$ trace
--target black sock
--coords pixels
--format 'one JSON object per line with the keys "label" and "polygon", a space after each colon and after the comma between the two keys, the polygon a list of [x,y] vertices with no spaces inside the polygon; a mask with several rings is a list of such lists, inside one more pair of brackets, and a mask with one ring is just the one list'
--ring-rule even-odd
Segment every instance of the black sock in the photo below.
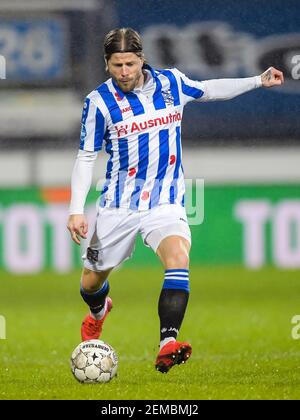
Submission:
{"label": "black sock", "polygon": [[110,289],[108,281],[106,280],[101,289],[100,289],[95,292],[90,293],[86,292],[81,286],[80,292],[83,299],[89,306],[92,313],[95,314],[99,313],[103,308],[105,304],[105,301]]}
{"label": "black sock", "polygon": [[166,270],[165,275],[165,279],[161,293],[159,298],[158,309],[160,320],[160,342],[167,338],[172,337],[176,339],[184,317],[189,297],[189,270],[179,269],[177,270]]}

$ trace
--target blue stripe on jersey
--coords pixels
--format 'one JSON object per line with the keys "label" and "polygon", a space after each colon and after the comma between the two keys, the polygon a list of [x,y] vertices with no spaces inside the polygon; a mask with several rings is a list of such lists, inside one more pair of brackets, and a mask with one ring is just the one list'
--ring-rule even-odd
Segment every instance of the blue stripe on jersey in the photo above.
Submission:
{"label": "blue stripe on jersey", "polygon": [[138,98],[139,97],[135,94],[136,93],[130,92],[126,94],[126,98],[128,101],[132,109],[134,116],[137,116],[145,113],[144,107]]}
{"label": "blue stripe on jersey", "polygon": [[123,193],[128,172],[128,164],[129,160],[128,151],[128,140],[125,138],[120,138],[118,142],[120,162],[120,165],[118,173],[118,179],[116,185],[115,193],[115,197],[113,201],[110,206],[111,207],[120,207],[120,203],[121,199]]}
{"label": "blue stripe on jersey", "polygon": [[122,100],[125,96],[132,109],[134,116],[140,115],[145,113],[145,112],[144,108],[137,95],[133,92],[124,93],[119,87],[116,82],[112,79],[112,81],[113,85],[117,92],[118,95]]}
{"label": "blue stripe on jersey", "polygon": [[135,187],[133,192],[131,198],[130,208],[134,210],[138,209],[140,199],[140,195],[146,179],[147,170],[149,162],[149,135],[148,133],[142,134],[138,136],[138,153],[139,157],[138,168],[136,175],[135,182]]}
{"label": "blue stripe on jersey", "polygon": [[145,63],[143,66],[143,69],[148,69],[151,73],[152,77],[155,78],[156,76],[156,72],[150,65]]}
{"label": "blue stripe on jersey", "polygon": [[185,95],[195,98],[193,99],[198,99],[202,97],[204,93],[203,91],[197,88],[189,86],[184,82],[182,78],[181,79],[181,83],[182,91]]}
{"label": "blue stripe on jersey", "polygon": [[[183,208],[185,205],[185,195],[183,194],[181,204]],[[181,169],[183,177],[184,179],[184,171],[182,163],[181,164]]]}
{"label": "blue stripe on jersey", "polygon": [[153,188],[150,199],[150,208],[154,207],[154,206],[158,205],[162,187],[162,183],[166,173],[169,163],[169,129],[159,130],[159,159],[158,170]]}
{"label": "blue stripe on jersey", "polygon": [[164,109],[166,108],[166,104],[163,97],[161,92],[162,88],[162,85],[158,77],[155,77],[156,87],[156,88],[155,92],[153,96],[153,100],[154,106],[156,110]]}
{"label": "blue stripe on jersey", "polygon": [[185,196],[183,195],[181,203],[182,207],[186,206],[185,205]]}
{"label": "blue stripe on jersey", "polygon": [[181,164],[181,148],[180,131],[180,127],[176,127],[176,161],[172,184],[170,188],[170,203],[173,204],[175,203],[175,199],[177,198],[178,189],[178,185],[177,184],[179,175],[179,171]]}
{"label": "blue stripe on jersey", "polygon": [[106,204],[106,200],[105,195],[108,190],[109,185],[111,181],[111,174],[113,165],[112,161],[113,157],[112,143],[109,139],[109,136],[106,143],[106,151],[110,156],[110,157],[107,163],[106,177],[106,181],[104,185],[103,189],[100,196],[100,207],[105,207]]}
{"label": "blue stripe on jersey", "polygon": [[80,141],[80,145],[79,147],[82,151],[84,148],[84,146],[86,134],[86,127],[85,129],[86,120],[88,116],[90,104],[90,99],[88,98],[86,98],[84,104],[82,113],[82,117],[81,121],[82,125]]}
{"label": "blue stripe on jersey", "polygon": [[109,111],[113,124],[115,124],[123,120],[123,117],[121,111],[113,94],[109,90],[108,86],[104,83],[97,90],[101,96],[107,107]]}
{"label": "blue stripe on jersey", "polygon": [[100,108],[97,108],[96,115],[95,138],[94,136],[94,151],[98,151],[101,150],[104,136],[105,122],[104,116],[103,115],[99,109]]}
{"label": "blue stripe on jersey", "polygon": [[174,106],[180,105],[179,89],[175,75],[169,70],[164,70],[160,72],[169,79],[171,92],[174,99]]}

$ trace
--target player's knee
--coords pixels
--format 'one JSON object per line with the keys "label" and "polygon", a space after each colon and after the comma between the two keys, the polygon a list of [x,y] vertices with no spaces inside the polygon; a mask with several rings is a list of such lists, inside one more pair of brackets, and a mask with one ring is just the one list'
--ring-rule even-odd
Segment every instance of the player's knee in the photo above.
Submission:
{"label": "player's knee", "polygon": [[84,290],[92,292],[97,290],[102,287],[103,284],[107,278],[109,272],[105,271],[106,272],[95,272],[90,270],[86,268],[84,268],[82,273],[81,284],[81,285]]}
{"label": "player's knee", "polygon": [[187,253],[183,252],[179,252],[177,253],[173,253],[164,259],[165,270],[166,269],[188,269],[189,265],[189,257]]}

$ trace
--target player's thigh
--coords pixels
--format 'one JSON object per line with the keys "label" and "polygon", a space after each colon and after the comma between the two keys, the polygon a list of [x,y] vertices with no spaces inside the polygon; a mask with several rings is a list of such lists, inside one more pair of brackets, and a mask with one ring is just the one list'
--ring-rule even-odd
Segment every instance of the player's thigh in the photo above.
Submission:
{"label": "player's thigh", "polygon": [[172,235],[164,238],[160,243],[158,247],[156,252],[165,268],[166,269],[188,269],[189,265],[189,254],[191,245],[189,241],[185,238],[181,236]]}
{"label": "player's thigh", "polygon": [[102,287],[102,286],[107,279],[110,273],[113,269],[113,268],[99,272],[96,272],[86,268],[83,268],[81,281],[81,285],[83,289],[92,291],[93,290],[97,290]]}
{"label": "player's thigh", "polygon": [[165,267],[171,268],[175,265],[175,268],[186,268],[189,263],[189,254],[191,243],[191,232],[189,227],[186,213],[183,206],[176,204],[165,204],[152,209],[147,215],[143,221],[142,229],[141,233],[146,246],[150,246],[157,255],[158,255]]}
{"label": "player's thigh", "polygon": [[84,268],[97,273],[105,272],[114,268],[119,265],[132,256],[134,248],[136,236],[139,230],[138,215],[124,209],[101,209],[97,217],[96,227],[88,246],[87,250],[83,256]]}

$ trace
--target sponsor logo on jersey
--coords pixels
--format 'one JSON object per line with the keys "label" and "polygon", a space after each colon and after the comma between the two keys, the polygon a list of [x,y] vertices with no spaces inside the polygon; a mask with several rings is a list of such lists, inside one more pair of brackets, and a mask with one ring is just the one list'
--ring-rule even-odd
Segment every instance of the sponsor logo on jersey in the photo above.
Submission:
{"label": "sponsor logo on jersey", "polygon": [[122,126],[124,125],[119,125],[121,126],[115,126],[115,130],[116,128],[118,138],[119,138],[125,135],[125,137],[128,133],[128,125]]}
{"label": "sponsor logo on jersey", "polygon": [[181,113],[176,111],[175,113],[171,113],[166,116],[148,120],[137,123],[138,122],[134,122],[130,125],[116,125],[115,128],[118,138],[125,136],[129,134],[138,133],[144,130],[155,127],[167,125],[175,122],[179,122],[183,119]]}
{"label": "sponsor logo on jersey", "polygon": [[132,110],[132,108],[133,107],[130,106],[126,107],[122,109],[121,110],[122,113],[124,113],[128,112]]}

